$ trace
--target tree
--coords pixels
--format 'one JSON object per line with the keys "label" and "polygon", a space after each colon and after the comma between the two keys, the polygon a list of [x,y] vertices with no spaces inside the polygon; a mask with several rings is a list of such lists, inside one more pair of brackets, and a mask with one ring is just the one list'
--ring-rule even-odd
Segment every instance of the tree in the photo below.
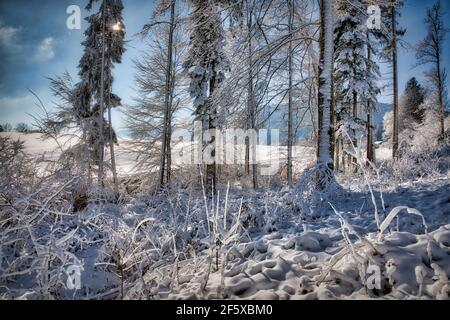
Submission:
{"label": "tree", "polygon": [[11,132],[12,130],[12,125],[8,123],[5,123],[0,126],[1,128],[0,132]]}
{"label": "tree", "polygon": [[333,165],[330,150],[330,137],[329,133],[330,129],[330,111],[332,96],[332,84],[333,56],[334,52],[333,35],[333,0],[321,0],[321,30],[320,53],[321,58],[319,70],[319,86],[318,90],[320,94],[319,105],[319,113],[322,116],[319,117],[320,127],[317,164],[325,168],[331,169]]}
{"label": "tree", "polygon": [[[153,53],[161,57],[164,66],[160,72],[164,74],[163,85],[164,91],[160,92],[164,101],[161,141],[159,167],[159,187],[161,188],[170,183],[171,173],[171,123],[174,110],[173,106],[174,82],[174,52],[176,49],[174,46],[174,34],[179,23],[176,19],[176,12],[177,0],[160,0],[154,12],[151,23],[144,26],[142,34],[146,35],[151,31],[155,31],[162,23],[169,28],[162,30],[156,30],[163,36],[164,42],[157,44],[161,45],[160,49],[165,48],[165,54]],[[141,71],[140,78],[137,82],[142,84],[146,82],[152,88],[151,82],[155,80],[151,75],[149,81],[145,80],[145,74],[147,67],[153,68],[154,67],[137,62],[137,68]],[[168,21],[159,21],[159,18],[163,17],[167,12],[169,14]],[[140,85],[140,90],[147,91],[148,88],[144,88]],[[156,62],[154,58],[147,56],[147,58]],[[130,128],[131,132],[135,129]]]}
{"label": "tree", "polygon": [[[171,177],[171,150],[172,132],[175,126],[174,119],[177,111],[187,104],[184,72],[182,64],[182,59],[187,50],[183,45],[186,40],[186,29],[182,23],[176,9],[176,1],[166,3],[161,0],[149,24],[144,27],[143,34],[145,35],[151,32],[153,36],[148,44],[148,48],[141,59],[134,61],[137,72],[136,77],[136,83],[138,94],[134,104],[127,106],[124,123],[127,130],[133,138],[129,143],[131,152],[137,153],[138,165],[149,171],[153,167],[159,167],[158,187],[162,188],[169,185]],[[164,23],[159,19],[168,11],[170,23]]]}
{"label": "tree", "polygon": [[398,43],[398,37],[404,34],[404,31],[398,29],[397,16],[398,16],[397,7],[403,6],[403,2],[399,1],[393,1],[391,5],[391,10],[390,15],[391,21],[390,25],[391,35],[391,39],[390,44],[387,48],[387,52],[391,54],[392,67],[393,79],[393,138],[392,136],[393,144],[393,159],[397,158],[398,154],[399,140],[399,106],[398,83],[398,63],[397,59],[398,49],[397,51]]}
{"label": "tree", "polygon": [[[246,4],[245,8],[246,12],[247,38],[247,50],[248,58],[247,56],[248,70],[247,97],[247,118],[248,122],[247,129],[256,130],[256,113],[257,109],[255,95],[255,77],[253,67],[254,44],[253,44],[255,36],[254,33],[255,26],[254,25],[254,14],[255,5],[254,1],[246,0]],[[250,148],[251,142],[249,137],[246,141],[246,150],[245,165],[247,174],[250,174],[250,153],[252,153],[253,162],[252,167],[253,187],[255,190],[258,186],[257,172],[256,155],[256,146],[254,142]]]}
{"label": "tree", "polygon": [[287,158],[287,176],[288,184],[291,185],[293,180],[292,166],[293,148],[294,141],[293,120],[293,45],[292,40],[294,35],[293,34],[294,20],[295,4],[294,0],[288,0],[288,8],[289,12],[288,17],[288,31],[291,38],[289,42],[288,51],[288,86],[289,84],[288,93],[288,140],[287,147],[288,151]]}
{"label": "tree", "polygon": [[418,44],[416,50],[416,56],[418,60],[418,65],[424,65],[429,64],[433,65],[433,69],[426,74],[433,84],[438,94],[439,109],[440,115],[440,130],[442,138],[445,132],[444,120],[445,118],[445,97],[446,71],[443,65],[443,47],[446,35],[449,30],[444,25],[444,14],[442,11],[441,1],[437,1],[432,7],[427,10],[425,21],[427,27],[428,33],[425,39]]}
{"label": "tree", "polygon": [[[204,132],[202,140],[208,140],[205,147],[202,148],[202,156],[205,161],[207,152],[210,158],[206,166],[206,186],[207,192],[214,194],[216,190],[217,176],[215,155],[216,157],[216,140],[212,133],[217,128],[217,105],[214,104],[212,99],[214,92],[224,79],[226,70],[229,69],[229,64],[223,50],[225,40],[221,17],[218,8],[219,4],[219,0],[191,0],[192,8],[192,14],[191,18],[193,26],[190,38],[190,48],[184,65],[189,71],[189,75],[191,80],[190,87],[190,94],[194,101],[193,103],[197,120],[201,120]],[[205,128],[208,128],[211,134],[206,135]]]}
{"label": "tree", "polygon": [[[121,0],[102,0],[99,11],[86,18],[90,25],[85,32],[84,54],[80,61],[79,70],[80,82],[76,88],[75,108],[78,112],[79,116],[90,120],[89,129],[90,139],[98,155],[97,161],[98,165],[98,185],[103,188],[104,162],[104,149],[107,141],[109,145],[111,154],[111,162],[114,179],[114,184],[117,191],[117,175],[115,165],[114,146],[115,134],[111,122],[111,108],[119,106],[121,102],[120,98],[111,92],[113,80],[112,71],[114,63],[121,63],[121,59],[124,52],[124,41],[125,33],[122,15],[123,5]],[[88,12],[92,10],[93,4],[100,0],[90,0],[86,8]],[[95,106],[91,106],[91,101],[95,101]],[[104,118],[107,111],[108,121]]]}
{"label": "tree", "polygon": [[18,123],[15,128],[15,131],[19,133],[28,133],[30,130],[29,126],[25,123]]}
{"label": "tree", "polygon": [[415,77],[413,77],[408,81],[404,92],[400,100],[399,116],[400,120],[399,127],[400,132],[409,126],[415,123],[420,124],[423,120],[424,116],[424,112],[423,105],[425,97],[425,91],[423,87],[419,84]]}
{"label": "tree", "polygon": [[250,164],[251,157],[255,158],[255,148],[250,148],[254,136],[253,132],[262,126],[273,128],[272,125],[278,125],[285,137],[290,155],[286,162],[288,180],[292,180],[292,151],[296,135],[309,115],[312,123],[317,106],[315,97],[317,81],[317,75],[315,67],[318,63],[314,49],[317,27],[316,19],[307,13],[315,6],[309,0],[244,0],[241,8],[243,15],[232,18],[239,22],[229,29],[230,41],[226,48],[226,53],[231,62],[232,67],[225,80],[215,93],[215,100],[219,105],[220,110],[219,124],[237,126],[248,130],[245,136],[245,172],[253,177],[253,188],[258,187],[257,163]]}
{"label": "tree", "polygon": [[[332,77],[334,48],[333,41],[333,6],[331,0],[322,0],[320,3],[320,30],[319,45],[320,55],[318,71],[318,122],[318,131],[317,160],[318,164],[324,165],[330,169],[334,169],[334,164],[332,160],[332,153],[334,140],[333,135],[334,118],[332,109],[334,105],[332,101],[333,81]],[[332,42],[327,44],[327,40]],[[332,48],[326,47],[331,45]],[[328,151],[324,150],[328,147]],[[328,56],[331,52],[331,57]],[[330,59],[327,62],[326,58]],[[325,134],[329,137],[324,137]]]}
{"label": "tree", "polygon": [[[352,141],[352,143],[356,148],[358,141],[357,133],[356,132],[358,127],[363,131],[364,126],[368,126],[368,143],[371,138],[370,125],[370,116],[367,123],[358,115],[363,111],[369,114],[374,111],[377,101],[377,96],[380,91],[376,83],[380,75],[378,65],[371,59],[375,54],[374,46],[371,43],[369,31],[365,22],[367,18],[363,13],[364,6],[361,1],[353,0],[351,1],[341,2],[338,7],[339,17],[337,20],[334,32],[335,36],[335,66],[334,75],[335,107],[336,117],[340,127],[348,133]],[[356,158],[352,160],[356,164]]]}

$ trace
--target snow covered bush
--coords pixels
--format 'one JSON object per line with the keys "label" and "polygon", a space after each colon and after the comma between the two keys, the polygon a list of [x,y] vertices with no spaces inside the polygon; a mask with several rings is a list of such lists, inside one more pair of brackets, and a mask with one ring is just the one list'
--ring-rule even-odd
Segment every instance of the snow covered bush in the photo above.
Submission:
{"label": "snow covered bush", "polygon": [[[446,137],[442,137],[440,131],[440,127],[435,124],[439,123],[439,112],[436,108],[436,97],[431,93],[420,106],[421,114],[420,121],[414,122],[409,122],[409,126],[403,126],[403,130],[399,133],[399,158],[393,161],[388,162],[384,168],[383,173],[388,176],[394,177],[396,181],[417,180],[425,177],[438,176],[447,173],[450,167],[450,140]],[[385,114],[384,123],[385,143],[390,144],[392,135],[392,112]],[[450,124],[450,117],[446,117],[445,122],[446,129]]]}

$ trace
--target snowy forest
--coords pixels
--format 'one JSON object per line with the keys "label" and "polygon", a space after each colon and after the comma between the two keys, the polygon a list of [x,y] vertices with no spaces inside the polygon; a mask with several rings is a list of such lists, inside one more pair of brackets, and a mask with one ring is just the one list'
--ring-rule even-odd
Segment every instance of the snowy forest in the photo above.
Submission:
{"label": "snowy forest", "polygon": [[[405,40],[411,26],[401,24],[405,8],[420,1],[378,0],[153,0],[152,12],[139,11],[145,21],[136,33],[128,32],[124,13],[131,1],[113,0],[78,0],[83,13],[79,56],[71,61],[77,69],[48,74],[42,79],[52,96],[46,99],[29,87],[34,104],[15,125],[0,119],[0,300],[257,300],[404,299],[449,300],[450,290],[450,121],[448,90],[448,0],[428,1],[415,26],[426,34],[413,42]],[[124,62],[131,64],[133,99],[124,101],[124,92],[117,90]],[[126,54],[132,41],[144,47],[132,60]],[[406,60],[409,68],[407,82],[398,65]],[[2,46],[6,26],[0,19]],[[77,24],[75,13],[66,21]]]}

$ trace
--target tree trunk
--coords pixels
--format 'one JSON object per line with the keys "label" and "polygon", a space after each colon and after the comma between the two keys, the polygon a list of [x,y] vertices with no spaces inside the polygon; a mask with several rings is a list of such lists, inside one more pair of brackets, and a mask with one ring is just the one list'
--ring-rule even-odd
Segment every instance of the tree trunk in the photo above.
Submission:
{"label": "tree trunk", "polygon": [[113,132],[112,123],[111,107],[110,102],[110,92],[108,92],[108,111],[109,133],[109,140],[110,152],[111,162],[113,177],[114,191],[117,195],[119,191],[118,180],[117,172],[116,163],[115,153]]}
{"label": "tree trunk", "polygon": [[318,164],[326,166],[331,169],[332,167],[332,162],[330,152],[330,114],[332,95],[332,80],[333,58],[334,47],[333,40],[333,0],[321,0],[321,33],[320,50],[321,60],[319,74],[319,114],[320,118],[319,124],[320,128],[318,154]]}
{"label": "tree trunk", "polygon": [[[206,184],[207,192],[213,196],[216,192],[217,174],[216,161],[215,156],[216,158],[216,137],[214,136],[206,143],[213,145],[214,147],[211,152],[211,155],[215,161],[211,164],[207,164],[206,169]],[[212,104],[212,100],[213,94],[215,90],[217,77],[214,71],[213,75],[210,81],[209,100],[208,101],[209,107],[207,112],[208,116],[208,130],[212,131],[216,130],[216,124],[217,112],[216,108]],[[214,65],[211,70],[215,70]]]}
{"label": "tree trunk", "polygon": [[105,68],[106,34],[106,13],[102,11],[102,48],[101,67],[100,90],[99,113],[99,125],[98,148],[99,157],[98,172],[98,180],[99,188],[102,190],[104,186],[104,178],[103,180],[104,172],[104,138],[103,133],[104,123],[103,119],[104,113],[104,92],[105,86],[104,82]]}
{"label": "tree trunk", "polygon": [[324,41],[324,19],[325,21],[324,12],[324,0],[320,0],[320,15],[321,25],[319,39],[319,58],[318,79],[317,78],[318,84],[318,90],[317,94],[318,104],[318,112],[317,116],[318,120],[317,125],[317,160],[319,160],[320,154],[320,147],[322,131],[323,113],[323,107],[324,99],[322,91],[321,93],[321,88],[324,85],[322,77],[322,64],[324,60],[324,50],[325,46]]}
{"label": "tree trunk", "polygon": [[[368,101],[367,104],[367,147],[366,154],[368,161],[373,162],[374,160],[373,138],[372,121],[372,106],[370,101]],[[368,45],[367,50],[367,56],[369,61],[371,61],[371,49],[370,45]],[[369,33],[367,33],[367,36],[369,40]]]}
{"label": "tree trunk", "polygon": [[[252,11],[249,6],[249,1],[247,1],[247,22],[248,38],[247,42],[248,52],[248,68],[249,68],[247,92],[248,128],[252,130],[256,130],[256,109],[254,96],[253,55],[252,38],[253,24],[252,15]],[[246,139],[246,146],[245,165],[246,173],[250,175],[250,154],[251,154],[253,162],[251,166],[253,187],[253,188],[257,190],[258,186],[256,156],[256,145],[250,146],[250,138]],[[257,144],[257,141],[254,142]]]}
{"label": "tree trunk", "polygon": [[293,131],[293,107],[292,102],[293,70],[293,51],[292,53],[293,47],[292,45],[293,33],[294,5],[293,0],[288,0],[289,10],[289,34],[290,36],[288,58],[288,87],[288,126],[287,157],[287,176],[288,184],[291,185],[293,181],[292,170],[293,142],[294,142]]}
{"label": "tree trunk", "polygon": [[341,171],[340,170],[340,139],[338,138],[335,144],[335,148],[334,163],[334,170],[337,172]]}
{"label": "tree trunk", "polygon": [[[354,121],[357,121],[358,117],[358,96],[356,91],[353,91],[353,115]],[[356,150],[355,149],[355,153],[358,148],[358,141],[356,137],[356,130],[353,130],[352,135],[352,139],[353,139],[352,143]],[[352,155],[351,160],[353,166],[353,170],[356,174],[357,170],[357,158],[353,156]]]}
{"label": "tree trunk", "polygon": [[372,120],[372,116],[370,110],[367,115],[367,149],[366,154],[367,152],[367,157],[368,161],[373,162],[374,162],[374,154],[373,139]]}
{"label": "tree trunk", "polygon": [[398,156],[399,134],[399,113],[398,106],[399,102],[398,95],[398,76],[397,53],[397,32],[396,13],[396,9],[394,4],[391,10],[392,27],[391,25],[392,31],[392,53],[393,75],[393,111],[394,115],[393,132],[393,157],[395,160]]}
{"label": "tree trunk", "polygon": [[437,49],[437,55],[436,59],[437,63],[436,70],[437,68],[438,93],[439,94],[440,124],[440,129],[441,137],[444,138],[445,132],[445,115],[444,94],[444,86],[442,78],[441,68],[441,64],[440,49],[441,43],[437,44],[438,48]]}
{"label": "tree trunk", "polygon": [[[173,0],[171,7],[170,24],[167,59],[166,77],[165,92],[165,109],[163,123],[164,128],[163,131],[161,150],[160,168],[159,181],[160,188],[164,188],[166,180],[168,183],[170,179],[170,174],[166,173],[169,168],[166,169],[166,162],[168,165],[168,154],[170,153],[169,132],[170,128],[169,119],[171,115],[171,94],[172,90],[171,87],[173,84],[172,78],[173,60],[173,39],[175,27],[175,10],[176,0]],[[166,175],[167,179],[165,180]]]}

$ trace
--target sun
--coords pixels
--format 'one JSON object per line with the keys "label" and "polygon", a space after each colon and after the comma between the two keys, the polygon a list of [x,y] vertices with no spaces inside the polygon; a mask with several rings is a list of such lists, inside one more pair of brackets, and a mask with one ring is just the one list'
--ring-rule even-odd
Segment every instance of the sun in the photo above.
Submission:
{"label": "sun", "polygon": [[123,28],[122,27],[120,22],[118,22],[112,26],[112,29],[115,31],[119,31]]}

